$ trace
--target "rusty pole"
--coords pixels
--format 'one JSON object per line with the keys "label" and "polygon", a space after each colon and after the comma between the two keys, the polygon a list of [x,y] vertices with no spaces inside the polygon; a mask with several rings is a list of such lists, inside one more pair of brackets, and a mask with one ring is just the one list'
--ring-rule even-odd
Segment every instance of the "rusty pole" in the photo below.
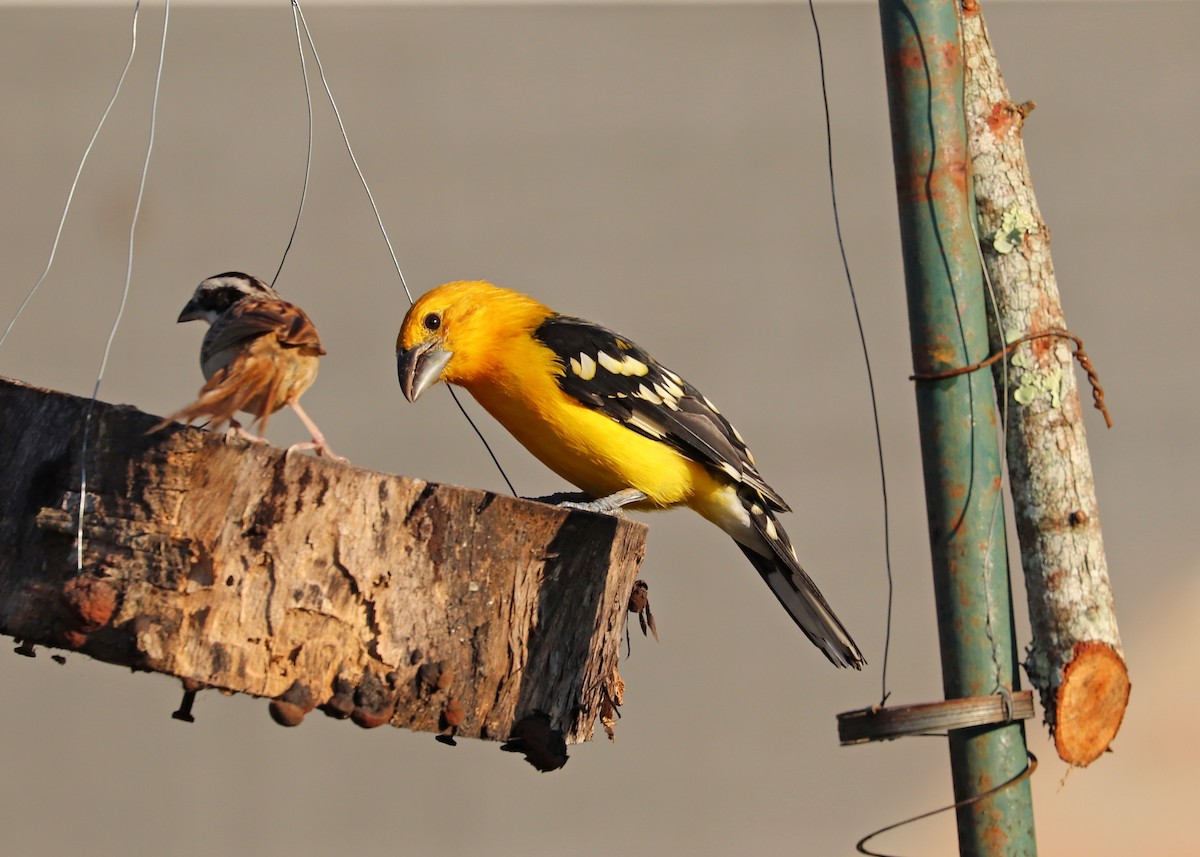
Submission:
{"label": "rusty pole", "polygon": [[[879,0],[914,368],[917,373],[937,373],[972,364],[986,357],[989,349],[982,274],[972,230],[965,123],[962,106],[963,66],[954,0]],[[916,390],[945,697],[949,699],[989,695],[1018,688],[992,375],[985,370],[936,381],[917,382]],[[954,731],[948,739],[955,801],[974,797],[1019,775],[1026,766],[1025,735],[1021,723]],[[1035,855],[1036,849],[1030,787],[1027,779],[988,798],[958,809],[959,846],[961,855]]]}

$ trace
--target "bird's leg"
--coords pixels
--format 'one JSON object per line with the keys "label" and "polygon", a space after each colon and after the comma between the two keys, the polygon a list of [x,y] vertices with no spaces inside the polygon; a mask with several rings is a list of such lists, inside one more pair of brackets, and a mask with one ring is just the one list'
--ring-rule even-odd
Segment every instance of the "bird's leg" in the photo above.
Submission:
{"label": "bird's leg", "polygon": [[623,514],[622,507],[646,499],[647,495],[636,488],[626,488],[608,496],[585,502],[564,501],[557,505],[565,508],[602,513],[619,516]]}
{"label": "bird's leg", "polygon": [[225,434],[227,439],[230,437],[239,437],[248,441],[253,442],[265,443],[266,439],[250,432],[246,429],[235,419],[231,419]]}
{"label": "bird's leg", "polygon": [[296,443],[289,447],[287,452],[288,456],[293,450],[313,450],[316,454],[326,456],[335,461],[348,462],[348,458],[335,454],[331,449],[317,426],[300,406],[298,401],[292,401],[288,403],[312,435],[312,441]]}

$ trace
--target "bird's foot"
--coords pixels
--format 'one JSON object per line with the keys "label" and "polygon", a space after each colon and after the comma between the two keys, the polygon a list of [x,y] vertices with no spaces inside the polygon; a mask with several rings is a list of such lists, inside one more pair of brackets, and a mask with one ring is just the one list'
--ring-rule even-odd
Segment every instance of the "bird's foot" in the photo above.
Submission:
{"label": "bird's foot", "polygon": [[557,503],[561,507],[571,509],[601,513],[620,517],[624,515],[622,507],[627,505],[645,500],[648,496],[639,490],[632,488],[627,488],[607,496],[586,502],[564,501]]}
{"label": "bird's foot", "polygon": [[305,451],[309,450],[314,451],[316,455],[326,457],[333,461],[344,463],[348,463],[348,459],[333,452],[325,441],[323,437],[317,437],[311,441],[292,444],[285,453],[285,459],[289,458],[294,451]]}
{"label": "bird's foot", "polygon": [[252,433],[245,429],[240,423],[232,419],[225,433],[226,440],[232,437],[240,438],[255,443],[267,443],[266,438]]}
{"label": "bird's foot", "polygon": [[308,429],[312,436],[312,441],[293,444],[288,450],[288,456],[294,450],[313,450],[317,455],[327,457],[334,461],[348,464],[348,459],[334,453],[327,443],[322,433],[300,405],[298,401],[289,401],[289,405]]}

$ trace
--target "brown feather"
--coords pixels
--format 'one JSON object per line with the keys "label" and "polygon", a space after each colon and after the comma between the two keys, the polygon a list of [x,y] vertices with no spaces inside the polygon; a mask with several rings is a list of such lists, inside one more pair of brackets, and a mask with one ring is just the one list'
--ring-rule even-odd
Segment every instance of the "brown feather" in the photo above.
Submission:
{"label": "brown feather", "polygon": [[[236,342],[223,338],[228,347],[214,352],[207,336],[205,342],[206,370],[213,369],[196,400],[165,419],[150,431],[156,431],[177,420],[188,424],[207,417],[214,428],[233,420],[239,411],[251,414],[261,431],[265,431],[271,414],[298,399],[311,386],[317,375],[318,355],[323,353],[311,322],[297,308],[292,307],[296,314],[288,314],[287,323],[289,336],[298,325],[299,335],[289,337],[300,346],[281,343],[276,328],[249,338],[244,336]],[[211,333],[224,325],[214,324]],[[285,317],[276,313],[277,322]]]}

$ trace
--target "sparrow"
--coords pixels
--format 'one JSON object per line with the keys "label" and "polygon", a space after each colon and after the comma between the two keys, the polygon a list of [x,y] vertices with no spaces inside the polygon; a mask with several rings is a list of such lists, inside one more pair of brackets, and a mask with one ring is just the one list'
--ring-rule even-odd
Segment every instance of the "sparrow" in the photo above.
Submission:
{"label": "sparrow", "polygon": [[150,430],[156,431],[175,421],[191,422],[206,417],[213,428],[229,422],[229,432],[256,441],[265,440],[244,430],[234,416],[238,411],[249,413],[264,433],[271,414],[289,405],[312,434],[312,441],[294,444],[289,450],[308,449],[337,460],[346,460],[332,452],[320,430],[298,403],[300,398],[316,379],[319,356],[326,354],[315,327],[303,309],[287,301],[262,279],[240,272],[229,272],[203,279],[181,311],[176,323],[202,319],[209,324],[200,349],[200,365],[206,380],[195,401],[170,416]]}

